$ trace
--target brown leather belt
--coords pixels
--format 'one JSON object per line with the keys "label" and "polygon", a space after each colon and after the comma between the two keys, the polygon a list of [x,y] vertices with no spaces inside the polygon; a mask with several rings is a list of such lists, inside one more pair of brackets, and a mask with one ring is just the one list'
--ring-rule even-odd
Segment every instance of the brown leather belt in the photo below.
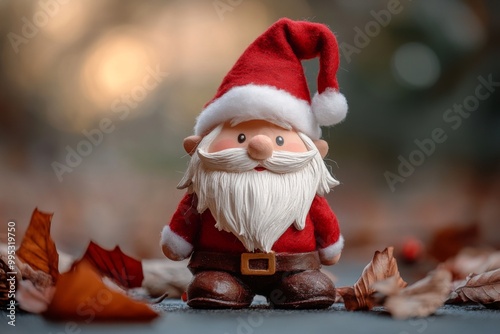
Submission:
{"label": "brown leather belt", "polygon": [[321,265],[319,255],[317,251],[304,253],[243,253],[239,254],[197,251],[192,254],[188,267],[193,271],[206,270],[219,270],[240,273],[244,275],[272,275],[277,272],[308,270],[320,269]]}

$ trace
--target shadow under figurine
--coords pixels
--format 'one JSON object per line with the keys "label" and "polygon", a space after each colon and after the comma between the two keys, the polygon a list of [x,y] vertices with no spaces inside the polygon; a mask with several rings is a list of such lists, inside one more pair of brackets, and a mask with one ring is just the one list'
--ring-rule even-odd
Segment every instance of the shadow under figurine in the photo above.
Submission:
{"label": "shadow under figurine", "polygon": [[[249,306],[256,294],[266,296],[272,307],[289,309],[326,308],[335,302],[335,288],[333,282],[319,270],[322,265],[334,265],[339,259],[344,244],[336,217],[323,196],[339,183],[329,173],[323,159],[328,151],[328,144],[321,139],[321,126],[329,126],[341,122],[347,114],[347,104],[343,95],[339,93],[336,75],[339,63],[337,42],[333,34],[324,24],[280,19],[249,46],[226,76],[213,99],[207,103],[197,119],[193,135],[184,140],[184,148],[192,156],[188,168],[178,187],[187,191],[168,225],[162,231],[161,244],[164,255],[173,260],[180,260],[190,257],[189,268],[194,276],[187,289],[187,304],[194,308],[243,308]],[[311,99],[301,61],[319,56],[318,93]]]}

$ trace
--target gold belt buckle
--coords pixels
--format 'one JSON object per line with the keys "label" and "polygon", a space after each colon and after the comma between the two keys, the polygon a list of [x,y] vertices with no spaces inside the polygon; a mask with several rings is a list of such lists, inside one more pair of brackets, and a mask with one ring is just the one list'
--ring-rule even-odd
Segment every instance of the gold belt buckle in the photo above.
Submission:
{"label": "gold belt buckle", "polygon": [[[274,252],[268,253],[241,253],[241,274],[246,275],[271,275],[275,274],[276,270],[276,257]],[[267,269],[254,269],[250,268],[250,261],[259,259],[264,259],[268,261],[268,265]]]}

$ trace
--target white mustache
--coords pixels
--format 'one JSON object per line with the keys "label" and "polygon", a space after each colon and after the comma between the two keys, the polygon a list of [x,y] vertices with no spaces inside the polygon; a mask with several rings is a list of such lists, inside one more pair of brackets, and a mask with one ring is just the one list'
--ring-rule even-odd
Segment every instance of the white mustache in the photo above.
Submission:
{"label": "white mustache", "polygon": [[230,172],[244,172],[249,171],[259,166],[263,167],[272,172],[280,174],[298,171],[306,167],[318,152],[314,150],[298,153],[294,152],[274,151],[271,157],[263,161],[258,161],[254,160],[249,157],[246,149],[240,148],[233,148],[213,153],[209,153],[199,148],[197,153],[204,167],[211,170]]}

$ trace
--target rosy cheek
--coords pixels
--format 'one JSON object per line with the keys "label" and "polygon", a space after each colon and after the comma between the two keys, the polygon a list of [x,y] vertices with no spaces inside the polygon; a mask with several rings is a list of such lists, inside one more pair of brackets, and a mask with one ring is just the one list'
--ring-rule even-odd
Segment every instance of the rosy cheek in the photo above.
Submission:
{"label": "rosy cheek", "polygon": [[212,153],[220,151],[231,148],[235,148],[240,146],[239,142],[238,144],[234,139],[225,138],[227,139],[216,139],[209,147],[207,152]]}
{"label": "rosy cheek", "polygon": [[307,150],[307,149],[303,143],[295,142],[291,143],[289,143],[282,146],[282,150],[285,150],[291,152],[306,152]]}

